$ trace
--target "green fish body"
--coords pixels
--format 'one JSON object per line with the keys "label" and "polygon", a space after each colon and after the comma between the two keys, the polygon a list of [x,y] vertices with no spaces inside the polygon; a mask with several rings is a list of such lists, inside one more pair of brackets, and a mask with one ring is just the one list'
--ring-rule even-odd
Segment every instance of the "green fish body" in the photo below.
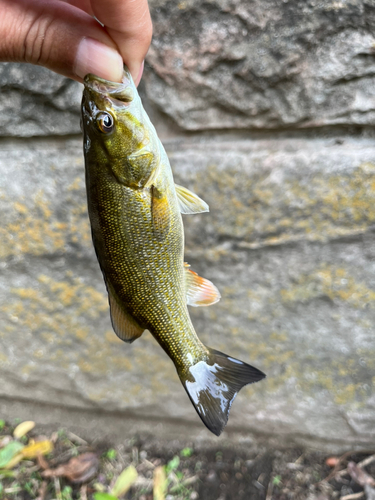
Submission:
{"label": "green fish body", "polygon": [[82,118],[88,206],[93,242],[108,292],[112,324],[115,332],[123,341],[132,342],[141,335],[145,329],[149,330],[174,363],[182,383],[201,419],[212,432],[219,435],[226,424],[231,403],[243,385],[263,379],[265,375],[254,367],[205,346],[201,343],[194,330],[187,307],[213,304],[220,299],[220,294],[212,283],[192,272],[184,261],[184,237],[181,213],[198,213],[208,211],[208,205],[188,189],[175,185],[167,155],[144,109],[129,72],[125,67],[123,83],[108,82],[93,75],[86,75],[82,104]]}

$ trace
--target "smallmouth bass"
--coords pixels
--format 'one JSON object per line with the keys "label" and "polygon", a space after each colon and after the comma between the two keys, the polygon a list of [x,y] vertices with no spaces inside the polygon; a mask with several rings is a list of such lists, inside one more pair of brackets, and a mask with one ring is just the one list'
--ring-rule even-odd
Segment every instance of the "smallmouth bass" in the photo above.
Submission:
{"label": "smallmouth bass", "polygon": [[184,237],[181,213],[190,214],[208,211],[208,205],[192,192],[174,183],[171,168],[165,151],[152,124],[143,108],[139,95],[128,70],[124,68],[123,83],[110,82],[92,75],[85,76],[82,106],[82,119],[88,207],[93,242],[108,293],[112,326],[118,337],[126,342],[132,342],[148,329],[173,362],[182,383],[199,416],[210,431],[219,436],[227,422],[230,407],[239,390],[245,385],[262,379],[266,376],[259,370],[243,362],[203,345],[196,334],[186,306],[204,306],[213,304],[220,299],[220,294],[213,284],[190,270],[183,257]]}

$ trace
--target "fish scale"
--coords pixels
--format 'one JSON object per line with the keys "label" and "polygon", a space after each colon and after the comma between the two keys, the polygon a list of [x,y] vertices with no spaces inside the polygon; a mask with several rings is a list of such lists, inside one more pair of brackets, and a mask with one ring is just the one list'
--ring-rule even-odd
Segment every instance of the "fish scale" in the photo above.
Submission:
{"label": "fish scale", "polygon": [[[183,233],[181,215],[176,210],[171,225],[178,229],[171,231],[164,242],[160,243],[152,237],[152,224],[150,208],[151,202],[150,197],[126,187],[115,184],[110,190],[101,190],[100,195],[91,202],[91,210],[96,212],[108,258],[102,259],[105,272],[119,298],[125,303],[142,324],[152,331],[154,336],[163,346],[168,354],[176,359],[176,363],[183,365],[191,355],[195,358],[207,351],[197,337],[187,311],[184,284],[182,279],[183,265]],[[144,301],[151,287],[155,287],[158,307],[153,307],[153,301]],[[178,343],[174,336],[175,331],[182,331],[183,336],[188,340],[184,343]],[[95,177],[95,182],[102,183],[101,176],[106,176],[105,170],[101,168]],[[123,217],[125,208],[131,213],[131,217]],[[114,233],[120,234],[122,237],[112,238]],[[158,268],[151,264],[156,261]],[[106,263],[111,260],[111,267]],[[115,199],[117,203],[110,202]]]}
{"label": "fish scale", "polygon": [[190,318],[187,306],[211,305],[219,300],[220,294],[213,284],[192,272],[183,260],[184,237],[181,213],[196,213],[208,211],[208,205],[193,193],[183,187],[175,185],[168,158],[144,109],[128,70],[124,68],[123,83],[108,82],[93,75],[86,76],[82,105],[82,116],[88,207],[94,246],[107,288],[113,329],[123,341],[132,342],[141,336],[144,330],[148,329],[173,362],[182,383],[200,418],[213,433],[219,436],[227,422],[230,407],[238,391],[245,385],[262,379],[265,375],[259,370],[243,362],[203,345],[197,336]]}

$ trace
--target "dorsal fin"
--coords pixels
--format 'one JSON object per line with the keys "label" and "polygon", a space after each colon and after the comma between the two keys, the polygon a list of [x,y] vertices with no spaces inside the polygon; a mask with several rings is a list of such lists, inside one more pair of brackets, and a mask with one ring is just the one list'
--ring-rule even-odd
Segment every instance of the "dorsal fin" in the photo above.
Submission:
{"label": "dorsal fin", "polygon": [[175,187],[181,214],[193,214],[205,212],[209,212],[209,208],[206,202],[205,202],[195,194],[186,188],[175,184]]}
{"label": "dorsal fin", "polygon": [[151,188],[151,205],[153,228],[154,234],[158,241],[163,241],[167,235],[169,231],[170,225],[170,208],[167,196],[162,193],[153,185]]}
{"label": "dorsal fin", "polygon": [[144,328],[141,327],[133,317],[122,308],[119,305],[116,299],[109,290],[108,292],[111,318],[113,328],[117,336],[122,340],[128,343],[132,343],[136,339],[140,337],[144,331]]}
{"label": "dorsal fin", "polygon": [[196,273],[189,269],[190,265],[184,262],[185,270],[185,281],[187,300],[187,304],[193,306],[209,306],[219,301],[221,297],[220,293],[214,284],[210,281],[201,277]]}

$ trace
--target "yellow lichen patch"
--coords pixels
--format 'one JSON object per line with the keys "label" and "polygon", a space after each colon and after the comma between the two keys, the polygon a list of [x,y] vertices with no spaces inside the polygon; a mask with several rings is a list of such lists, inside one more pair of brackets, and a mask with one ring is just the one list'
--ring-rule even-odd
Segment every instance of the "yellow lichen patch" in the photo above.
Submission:
{"label": "yellow lichen patch", "polygon": [[251,247],[266,245],[278,245],[302,239],[313,241],[323,241],[342,236],[361,234],[375,222],[375,183],[374,179],[375,165],[367,162],[347,172],[328,175],[323,171],[317,171],[310,177],[286,177],[282,183],[271,181],[267,169],[247,177],[238,174],[238,167],[227,168],[223,170],[213,164],[198,174],[197,183],[207,186],[207,199],[211,208],[211,219],[217,234],[230,234],[243,240],[240,244]]}
{"label": "yellow lichen patch", "polygon": [[345,269],[330,265],[322,265],[313,272],[309,274],[304,274],[299,277],[296,284],[280,291],[281,298],[284,303],[293,302],[304,302],[321,297],[326,297],[333,301],[342,301],[348,304],[352,307],[362,309],[366,307],[375,308],[375,290],[369,288],[365,283],[356,281],[349,273],[350,272]]}
{"label": "yellow lichen patch", "polygon": [[270,339],[273,341],[278,341],[285,342],[288,340],[288,336],[286,332],[272,332],[270,336]]}
{"label": "yellow lichen patch", "polygon": [[72,183],[68,186],[68,191],[78,191],[83,189],[84,185],[83,178],[81,177],[76,177]]}
{"label": "yellow lichen patch", "polygon": [[27,213],[27,206],[18,202],[14,203],[14,208],[18,213],[25,214]]}
{"label": "yellow lichen patch", "polygon": [[95,319],[108,310],[107,297],[92,287],[85,285],[80,279],[68,277],[66,281],[58,282],[47,276],[41,275],[38,279],[39,284],[38,288],[15,288],[11,290],[11,296],[7,304],[3,305],[0,310],[10,319],[17,318],[17,323],[20,328],[25,327],[28,331],[41,333],[50,343],[57,335],[62,336],[76,334],[80,341],[88,336],[88,328],[81,323],[80,317],[91,318]]}
{"label": "yellow lichen patch", "polygon": [[2,353],[0,353],[0,363],[3,365],[8,364],[9,361],[6,355]]}
{"label": "yellow lichen patch", "polygon": [[[19,256],[23,254],[42,255],[46,253],[56,252],[65,253],[69,242],[91,245],[91,239],[86,206],[83,202],[78,205],[75,199],[69,199],[64,206],[64,213],[57,213],[57,209],[42,191],[38,191],[32,198],[27,200],[21,199],[15,202],[9,201],[9,206],[13,206],[13,212],[8,213],[5,221],[0,229],[0,236],[2,243],[0,247],[0,258],[6,258],[10,256]],[[78,181],[76,179],[72,189],[76,187]]]}

